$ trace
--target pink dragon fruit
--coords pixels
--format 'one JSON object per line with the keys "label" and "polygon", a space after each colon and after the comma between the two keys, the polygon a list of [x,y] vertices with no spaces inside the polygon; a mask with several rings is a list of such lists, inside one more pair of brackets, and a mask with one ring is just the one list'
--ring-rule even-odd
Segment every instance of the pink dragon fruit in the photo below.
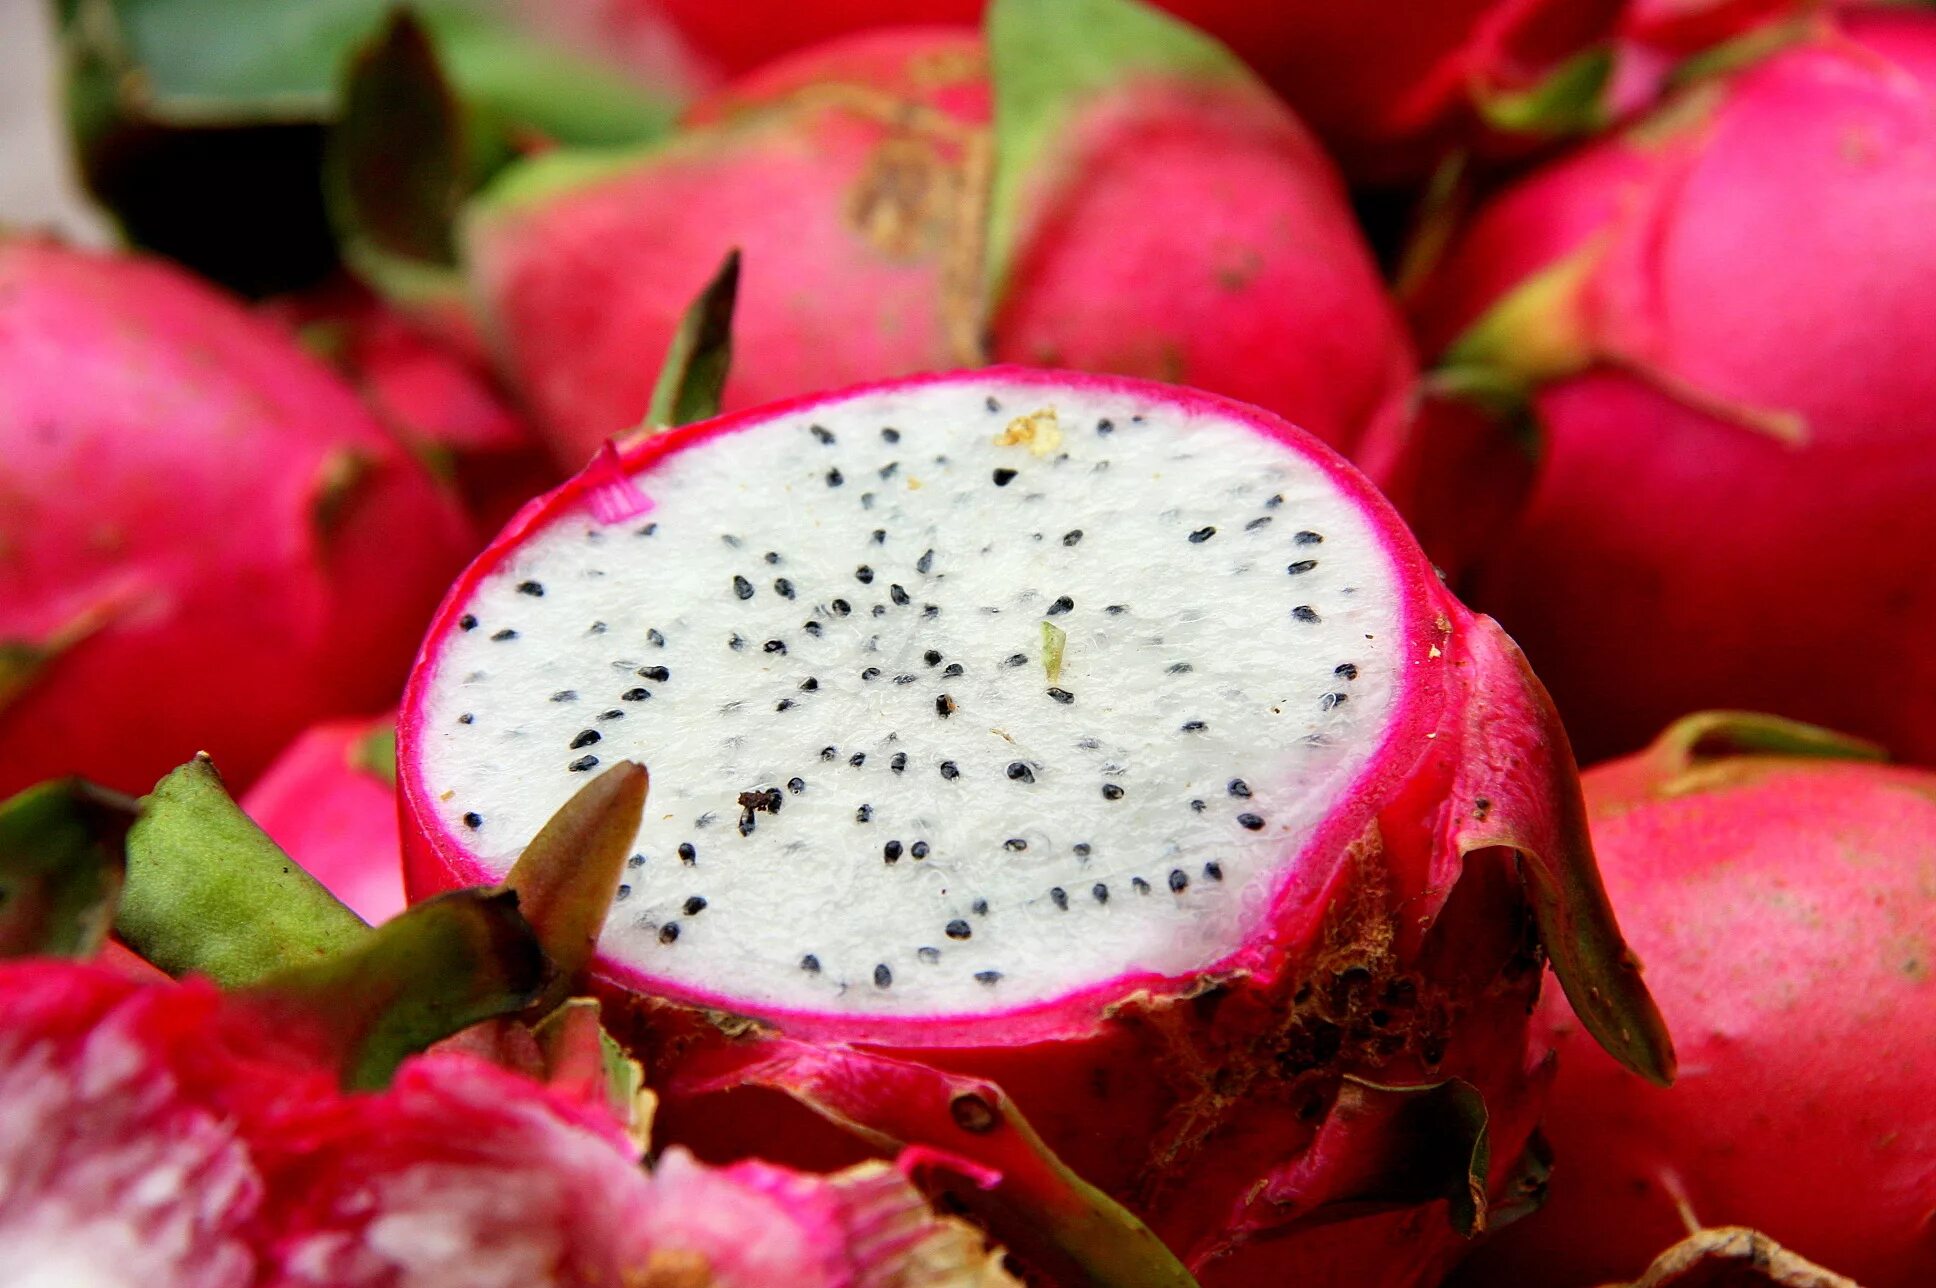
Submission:
{"label": "pink dragon fruit", "polygon": [[[1525,179],[1482,210],[1417,300],[1427,350],[1440,354],[1439,389],[1534,419],[1541,442],[1528,505],[1470,576],[1470,594],[1525,644],[1587,759],[1631,749],[1679,714],[1710,705],[1769,710],[1875,737],[1906,758],[1936,757],[1936,599],[1924,562],[1936,538],[1936,456],[1929,447],[1936,369],[1922,357],[1936,342],[1936,262],[1927,219],[1936,194],[1936,15],[1876,10],[1819,17],[1817,34],[1725,79],[1698,82],[1659,114]],[[1427,469],[1411,496],[1394,492],[1433,545],[1434,516],[1498,482],[1525,455],[1503,428],[1473,449],[1476,467]],[[1861,666],[1825,665],[1849,652],[1851,623],[1869,623]]]}
{"label": "pink dragon fruit", "polygon": [[264,305],[265,311],[296,331],[305,345],[331,363],[361,394],[376,417],[439,475],[455,482],[480,527],[494,530],[524,501],[560,482],[530,427],[491,380],[484,352],[435,335],[358,287],[341,285],[300,296],[282,297]]}
{"label": "pink dragon fruit", "polygon": [[[1611,28],[1623,5],[1616,0],[1455,0],[1399,7],[1372,0],[1296,0],[1264,5],[1247,0],[1158,0],[1159,6],[1228,43],[1307,119],[1353,171],[1375,179],[1415,175],[1448,143],[1473,136],[1479,117],[1528,129],[1529,94]],[[759,0],[724,6],[701,0],[601,0],[609,29],[661,32],[669,21],[699,58],[732,75],[815,43],[890,23],[967,23],[980,17],[984,0],[812,0],[790,4]],[[1574,68],[1576,78],[1593,70],[1587,65]]]}
{"label": "pink dragon fruit", "polygon": [[353,911],[372,925],[387,919],[405,907],[395,789],[394,719],[389,717],[324,722],[306,731],[271,763],[240,802],[245,812],[287,853]]}
{"label": "pink dragon fruit", "polygon": [[714,1172],[671,1150],[649,1176],[638,1165],[638,1147],[606,1112],[463,1053],[433,1053],[408,1060],[383,1092],[346,1094],[314,1053],[292,1045],[243,999],[226,998],[204,983],[138,983],[97,966],[51,961],[0,964],[0,1086],[6,1093],[0,1160],[9,1181],[0,1202],[10,1281],[27,1284],[140,1283],[149,1288],[516,1286],[634,1284],[657,1288],[765,1288],[782,1282],[808,1288],[995,1288],[1013,1283],[967,1227],[934,1218],[907,1182],[881,1163],[832,1177],[801,1176],[754,1163]]}
{"label": "pink dragon fruit", "polygon": [[811,1166],[907,1146],[1019,1256],[1051,1278],[1171,1285],[1184,1273],[1152,1231],[1209,1284],[1424,1284],[1444,1269],[1492,1204],[1514,1201],[1546,1070],[1527,1030],[1543,943],[1601,1036],[1630,1064],[1663,1079],[1672,1059],[1599,891],[1564,733],[1511,641],[1451,599],[1388,506],[1334,452],[1266,413],[1219,398],[1126,379],[1000,368],[861,388],[726,417],[635,442],[524,511],[452,591],[430,632],[399,719],[407,878],[416,893],[497,878],[560,799],[615,757],[650,764],[654,794],[602,942],[602,975],[626,1000],[618,1025],[647,1049],[669,1136],[718,1159],[745,1147]]}
{"label": "pink dragon fruit", "polygon": [[1679,722],[1646,752],[1587,774],[1587,799],[1609,890],[1630,926],[1683,1057],[1681,1081],[1668,1093],[1641,1084],[1595,1052],[1564,1005],[1548,1004],[1542,1016],[1561,1052],[1560,1071],[1546,1125],[1557,1157],[1548,1207],[1508,1232],[1475,1263],[1476,1282],[1568,1288],[1634,1276],[1691,1221],[1750,1225],[1871,1288],[1904,1288],[1936,1282],[1936,1111],[1929,1098],[1936,1009],[1936,922],[1929,913],[1936,882],[1936,774],[1824,756],[1861,756],[1863,748],[1772,718],[1708,714]]}
{"label": "pink dragon fruit", "polygon": [[35,240],[0,242],[0,629],[0,795],[41,778],[77,771],[122,790],[145,791],[165,769],[203,747],[218,754],[237,780],[245,780],[306,723],[326,713],[382,707],[399,686],[411,637],[472,540],[459,511],[333,378],[267,322],[161,262],[82,253]]}
{"label": "pink dragon fruit", "polygon": [[966,29],[899,30],[818,49],[729,89],[671,142],[625,163],[555,154],[511,172],[468,221],[469,258],[511,371],[537,412],[557,458],[577,468],[607,436],[638,424],[648,404],[655,364],[702,280],[735,245],[745,252],[728,407],[742,408],[839,384],[1002,359],[1178,380],[1259,403],[1346,449],[1401,420],[1413,373],[1410,351],[1330,163],[1299,124],[1224,51],[1196,33],[1124,0],[1046,7],[1020,1],[993,7],[986,70],[982,44]]}

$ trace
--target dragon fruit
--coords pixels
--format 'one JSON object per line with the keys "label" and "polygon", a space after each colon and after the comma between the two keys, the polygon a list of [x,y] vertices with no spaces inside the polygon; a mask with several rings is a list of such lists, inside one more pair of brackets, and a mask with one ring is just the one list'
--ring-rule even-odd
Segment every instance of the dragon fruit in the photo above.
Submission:
{"label": "dragon fruit", "polygon": [[[600,972],[624,1002],[615,1023],[647,1052],[669,1137],[719,1159],[750,1145],[782,1161],[814,1166],[907,1146],[1018,1255],[1048,1274],[1150,1284],[1181,1282],[1150,1229],[1208,1283],[1423,1283],[1444,1268],[1488,1209],[1515,1196],[1546,1070],[1527,1030],[1543,943],[1602,1038],[1629,1064],[1664,1079],[1672,1058],[1597,885],[1565,736],[1511,641],[1452,600],[1381,498],[1329,449],[1266,413],[1212,396],[1120,378],[999,368],[860,388],[726,417],[636,441],[524,511],[450,593],[416,667],[398,728],[407,880],[415,894],[497,878],[560,799],[615,757],[649,764],[655,791],[602,940]],[[859,1131],[859,1147],[800,1106]]]}
{"label": "dragon fruit", "polygon": [[1936,882],[1936,774],[1846,759],[1864,748],[1770,718],[1709,713],[1679,722],[1646,752],[1586,774],[1587,799],[1609,890],[1633,932],[1685,1061],[1671,1093],[1644,1086],[1600,1057],[1562,1005],[1546,1005],[1543,1018],[1561,1052],[1560,1069],[1546,1126],[1556,1155],[1548,1207],[1509,1231],[1475,1263],[1482,1282],[1570,1288],[1634,1275],[1690,1221],[1749,1225],[1871,1288],[1904,1288],[1936,1282],[1936,1114],[1928,1094],[1936,998],[1936,925],[1929,913]]}
{"label": "dragon fruit", "polygon": [[340,384],[269,323],[157,261],[82,253],[36,240],[0,242],[0,600],[0,792],[72,771],[126,791],[145,791],[163,771],[203,747],[220,755],[235,780],[244,782],[308,722],[332,712],[376,709],[395,699],[413,635],[473,540],[457,508]]}
{"label": "dragon fruit", "polygon": [[10,1283],[138,1283],[155,1288],[239,1288],[244,1285],[412,1288],[606,1284],[837,1287],[863,1282],[883,1288],[993,1288],[1012,1283],[967,1226],[934,1218],[911,1186],[883,1163],[828,1177],[804,1176],[753,1163],[715,1172],[669,1150],[649,1176],[638,1166],[638,1147],[605,1111],[461,1052],[435,1052],[410,1059],[384,1091],[346,1094],[312,1052],[294,1046],[243,999],[224,996],[204,982],[136,982],[99,966],[32,959],[0,965],[0,1087],[6,1091],[0,1162],[9,1180],[0,1204]]}
{"label": "dragon fruit", "polygon": [[395,790],[394,719],[390,716],[324,722],[305,731],[269,765],[241,801],[243,809],[283,850],[366,922],[380,923],[405,906]]}
{"label": "dragon fruit", "polygon": [[654,369],[687,303],[730,247],[745,252],[729,408],[743,408],[836,385],[1001,359],[1178,380],[1267,406],[1346,450],[1402,421],[1413,372],[1410,350],[1330,163],[1307,133],[1229,54],[1195,32],[1124,0],[1045,6],[1005,1],[992,7],[987,48],[967,29],[894,30],[817,49],[727,89],[669,143],[626,161],[555,154],[513,169],[468,218],[467,257],[507,361],[559,459],[577,469],[607,436],[638,424],[648,404]]}
{"label": "dragon fruit", "polygon": [[[1823,14],[1816,35],[1725,78],[1698,82],[1657,114],[1542,171],[1500,194],[1467,229],[1416,302],[1427,350],[1441,355],[1438,388],[1502,411],[1505,427],[1474,437],[1470,468],[1430,468],[1413,494],[1393,493],[1434,548],[1434,514],[1459,508],[1474,490],[1505,494],[1521,414],[1531,414],[1541,442],[1527,505],[1471,572],[1468,593],[1526,646],[1587,760],[1637,747],[1671,719],[1701,707],[1759,708],[1877,738],[1906,759],[1936,758],[1936,606],[1923,555],[1936,541],[1936,455],[1928,451],[1936,372],[1922,357],[1936,342],[1936,264],[1927,219],[1936,195],[1936,15],[1907,10]],[[1845,654],[1852,622],[1874,623],[1860,667],[1823,665]],[[1469,506],[1454,544],[1474,541]]]}

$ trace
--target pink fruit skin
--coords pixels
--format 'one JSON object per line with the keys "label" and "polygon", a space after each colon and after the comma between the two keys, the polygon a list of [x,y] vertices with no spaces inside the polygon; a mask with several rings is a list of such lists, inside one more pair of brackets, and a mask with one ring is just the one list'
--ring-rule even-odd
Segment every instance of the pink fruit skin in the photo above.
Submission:
{"label": "pink fruit skin", "polygon": [[1684,1233],[1677,1195],[1703,1225],[1745,1224],[1871,1288],[1918,1288],[1936,1281],[1936,803],[1936,774],[1881,765],[1767,757],[1691,758],[1668,735],[1650,751],[1587,773],[1586,784],[1601,867],[1682,1054],[1681,1080],[1668,1091],[1640,1085],[1593,1050],[1564,1004],[1549,996],[1541,1017],[1560,1050],[1560,1071],[1546,1128],[1557,1156],[1547,1208],[1501,1235],[1474,1263],[1471,1283],[1569,1288],[1637,1277],[1660,1249]]}
{"label": "pink fruit skin", "polygon": [[[1585,367],[1538,382],[1531,397],[1546,447],[1529,506],[1472,573],[1468,593],[1519,638],[1551,689],[1586,760],[1641,746],[1664,722],[1704,706],[1768,710],[1877,738],[1906,759],[1936,758],[1936,597],[1924,563],[1936,540],[1936,453],[1929,450],[1936,393],[1936,244],[1928,234],[1936,197],[1936,16],[1909,11],[1848,14],[1809,43],[1772,57],[1680,109],[1686,118],[1603,141],[1509,189],[1480,214],[1418,303],[1426,350],[1442,348],[1531,272],[1570,254],[1600,256],[1571,304]],[[1468,484],[1446,469],[1423,505],[1401,503],[1422,525]],[[1863,638],[1861,665],[1847,665],[1852,630]]]}
{"label": "pink fruit skin", "polygon": [[[904,1278],[908,1265],[959,1267],[981,1261],[975,1242],[935,1222],[912,1189],[889,1169],[823,1179],[752,1163],[712,1172],[673,1150],[649,1178],[632,1143],[602,1104],[583,1103],[467,1054],[444,1052],[411,1058],[381,1093],[343,1093],[316,1052],[290,1043],[266,1018],[202,982],[137,981],[105,966],[32,959],[0,965],[0,1171],[0,1239],[8,1249],[8,1273],[30,1283],[138,1282],[146,1288],[559,1288],[629,1284],[915,1288],[934,1279]],[[993,1273],[946,1282],[995,1288],[1013,1281]]]}
{"label": "pink fruit skin", "polygon": [[332,721],[310,728],[276,758],[240,801],[245,812],[291,857],[368,923],[381,923],[405,907],[395,791],[391,782],[364,760],[365,743],[391,726],[392,716],[373,720]]}
{"label": "pink fruit skin", "polygon": [[988,98],[980,40],[966,30],[931,29],[878,32],[819,48],[762,71],[695,110],[691,129],[647,160],[549,196],[492,202],[471,225],[470,256],[506,362],[534,406],[557,459],[574,467],[644,415],[660,355],[685,308],[730,247],[744,252],[728,410],[845,384],[976,362],[984,330],[996,360],[1077,367],[1188,383],[1263,404],[1345,450],[1402,422],[1414,370],[1411,351],[1329,161],[1290,115],[1247,84],[1216,91],[1152,81],[1106,95],[1070,135],[1078,152],[1041,179],[991,325],[979,316],[981,204],[989,167]]}
{"label": "pink fruit skin", "polygon": [[[924,380],[1074,382],[1124,398],[1162,398],[1195,414],[1239,417],[1323,460],[1339,485],[1385,523],[1415,657],[1402,676],[1389,746],[1409,750],[1376,760],[1276,895],[1266,932],[1212,972],[1230,981],[1207,1002],[1176,1004],[1197,978],[1129,977],[1068,998],[998,1014],[946,1020],[764,1011],[778,1038],[710,1023],[696,1007],[732,1013],[735,1002],[605,962],[614,1022],[645,1048],[669,1137],[722,1160],[750,1144],[785,1163],[825,1167],[850,1162],[852,1146],[777,1090],[906,1142],[981,1162],[1026,1185],[1035,1163],[1010,1132],[965,1126],[949,1109],[964,1089],[1008,1094],[1063,1162],[1143,1217],[1207,1284],[1366,1284],[1366,1257],[1380,1256],[1384,1285],[1433,1283],[1463,1247],[1440,1204],[1414,1196],[1389,1213],[1327,1226],[1325,1204],[1362,1196],[1363,1147],[1333,1136],[1327,1113],[1344,1073],[1401,1085],[1463,1077],[1479,1090],[1491,1112],[1491,1191],[1504,1191],[1534,1125],[1547,1070],[1527,1027],[1540,959],[1528,946],[1525,895],[1502,846],[1553,857],[1583,843],[1584,823],[1563,731],[1509,639],[1451,599],[1383,501],[1354,470],[1275,417],[1220,398],[1117,378],[1003,368]],[[525,509],[450,592],[422,652],[398,723],[407,884],[415,896],[492,878],[439,820],[412,753],[441,646],[476,585],[532,531],[587,504],[605,478],[595,469]],[[808,398],[669,432],[628,446],[621,465],[629,474],[704,438],[814,407]],[[996,1221],[996,1234],[1015,1247],[1028,1236]],[[1585,912],[1567,939],[1593,933]]]}
{"label": "pink fruit skin", "polygon": [[[1608,30],[1623,6],[1618,0],[1443,0],[1435,4],[1394,5],[1376,0],[1290,0],[1266,5],[1250,0],[1158,0],[1158,6],[1215,36],[1244,58],[1317,130],[1354,176],[1377,180],[1411,178],[1427,170],[1443,147],[1476,133],[1471,96],[1486,89],[1521,89]],[[723,6],[709,0],[606,0],[606,9],[667,17],[700,58],[733,75],[814,43],[892,23],[974,22],[982,12],[984,0],[819,0],[794,4],[760,0]]]}
{"label": "pink fruit skin", "polygon": [[[145,793],[167,769],[206,749],[235,782],[247,782],[302,726],[327,713],[383,708],[400,684],[409,641],[472,541],[457,507],[372,419],[352,394],[269,323],[175,269],[151,260],[89,254],[22,239],[0,243],[0,638],[0,677],[0,743],[0,795],[45,777],[76,772],[122,790]],[[38,653],[50,654],[39,667],[8,665]]]}

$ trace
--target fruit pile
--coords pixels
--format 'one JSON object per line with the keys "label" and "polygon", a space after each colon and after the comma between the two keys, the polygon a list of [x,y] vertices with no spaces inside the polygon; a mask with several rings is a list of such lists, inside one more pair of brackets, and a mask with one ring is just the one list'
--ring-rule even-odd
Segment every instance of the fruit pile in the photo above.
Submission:
{"label": "fruit pile", "polygon": [[1936,59],[1936,10],[1912,0],[1288,0],[569,0],[71,0],[51,7],[75,171],[125,246],[12,224],[0,236],[0,1285],[758,1288],[1597,1288],[1925,1288],[1936,1283]]}

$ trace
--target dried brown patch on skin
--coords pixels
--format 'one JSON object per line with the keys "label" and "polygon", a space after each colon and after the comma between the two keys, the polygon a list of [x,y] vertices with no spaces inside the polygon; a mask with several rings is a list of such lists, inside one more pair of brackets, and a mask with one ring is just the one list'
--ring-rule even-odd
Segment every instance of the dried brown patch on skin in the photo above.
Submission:
{"label": "dried brown patch on skin", "polygon": [[654,1250],[641,1270],[626,1275],[625,1288],[709,1288],[717,1282],[713,1275],[710,1261],[699,1252],[676,1250]]}

